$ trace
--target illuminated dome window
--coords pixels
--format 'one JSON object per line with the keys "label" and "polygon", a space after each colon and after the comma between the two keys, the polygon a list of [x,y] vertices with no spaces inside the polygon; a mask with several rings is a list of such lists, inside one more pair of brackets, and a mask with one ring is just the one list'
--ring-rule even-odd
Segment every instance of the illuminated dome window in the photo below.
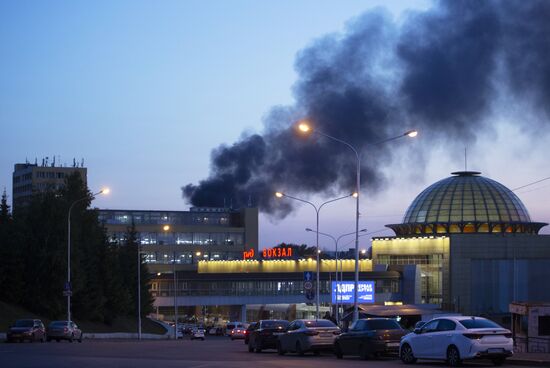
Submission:
{"label": "illuminated dome window", "polygon": [[386,225],[395,231],[397,235],[461,233],[516,232],[536,233],[546,224],[532,222],[524,205],[512,191],[496,181],[480,176],[480,172],[465,171],[452,173],[451,177],[441,180],[430,186],[418,195],[406,211],[402,224]]}

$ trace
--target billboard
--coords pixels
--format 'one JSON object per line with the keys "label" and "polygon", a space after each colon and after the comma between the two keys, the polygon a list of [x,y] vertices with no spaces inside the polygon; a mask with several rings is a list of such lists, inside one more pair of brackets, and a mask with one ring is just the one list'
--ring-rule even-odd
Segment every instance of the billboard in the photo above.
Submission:
{"label": "billboard", "polygon": [[[354,288],[355,284],[354,281],[341,281],[337,282],[333,281],[332,284],[332,303],[350,303],[350,304],[354,303]],[[374,303],[375,281],[358,281],[358,303]]]}

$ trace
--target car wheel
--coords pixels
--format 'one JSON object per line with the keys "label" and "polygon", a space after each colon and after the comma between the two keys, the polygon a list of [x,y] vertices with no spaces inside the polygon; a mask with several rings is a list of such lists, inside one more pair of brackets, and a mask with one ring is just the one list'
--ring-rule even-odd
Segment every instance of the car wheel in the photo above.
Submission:
{"label": "car wheel", "polygon": [[46,336],[44,335],[42,335],[42,339],[41,337],[40,342],[42,343],[46,342]]}
{"label": "car wheel", "polygon": [[414,356],[412,349],[409,344],[404,344],[401,348],[400,357],[403,363],[408,364],[414,364],[417,360]]}
{"label": "car wheel", "polygon": [[52,339],[48,337],[46,339],[47,342],[51,342]]}
{"label": "car wheel", "polygon": [[361,345],[359,349],[359,353],[360,359],[365,360],[369,359],[369,351],[366,345]]}
{"label": "car wheel", "polygon": [[31,343],[37,340],[36,339],[36,338],[34,334],[32,334],[29,340],[30,343],[31,341]]}
{"label": "car wheel", "polygon": [[282,348],[281,342],[278,342],[277,345],[277,351],[278,355],[282,356],[286,353]]}
{"label": "car wheel", "polygon": [[83,338],[83,334],[81,333],[78,340],[79,343],[82,343]]}
{"label": "car wheel", "polygon": [[256,347],[255,350],[256,353],[261,353],[262,351],[263,350],[259,347]]}
{"label": "car wheel", "polygon": [[339,343],[336,343],[334,347],[334,353],[337,359],[343,359],[343,355],[342,350]]}
{"label": "car wheel", "polygon": [[322,353],[318,350],[314,350],[313,353],[315,356],[320,356],[321,354]]}
{"label": "car wheel", "polygon": [[303,356],[304,356],[305,353],[302,348],[300,341],[298,341],[296,342],[296,346],[295,350],[298,355]]}
{"label": "car wheel", "polygon": [[56,339],[56,342],[60,342],[60,339]]}
{"label": "car wheel", "polygon": [[454,346],[450,346],[447,350],[447,363],[449,366],[456,367],[461,365],[460,353],[459,353],[458,349]]}
{"label": "car wheel", "polygon": [[492,361],[493,365],[498,366],[504,365],[502,364],[504,363],[506,358],[502,357],[498,357],[500,358],[496,358],[492,359]]}
{"label": "car wheel", "polygon": [[204,341],[205,340],[204,336],[202,339],[201,337],[201,341]]}
{"label": "car wheel", "polygon": [[69,342],[72,343],[74,339],[74,335],[71,335],[69,339]]}
{"label": "car wheel", "polygon": [[254,347],[249,341],[248,348],[248,352],[252,353],[254,351]]}

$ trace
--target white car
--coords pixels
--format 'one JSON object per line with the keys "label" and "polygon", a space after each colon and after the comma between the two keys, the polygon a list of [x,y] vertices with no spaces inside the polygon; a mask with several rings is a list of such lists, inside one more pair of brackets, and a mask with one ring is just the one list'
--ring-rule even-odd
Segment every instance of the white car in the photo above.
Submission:
{"label": "white car", "polygon": [[191,333],[190,339],[192,340],[199,339],[201,340],[205,340],[205,329],[200,327],[192,330]]}
{"label": "white car", "polygon": [[459,366],[463,360],[472,359],[490,359],[494,365],[502,365],[506,358],[513,355],[513,339],[510,331],[489,320],[480,317],[466,316],[439,317],[428,322],[419,329],[403,337],[400,343],[400,350],[399,355],[402,361],[407,364],[415,363],[417,359],[423,359],[446,360],[450,366]]}

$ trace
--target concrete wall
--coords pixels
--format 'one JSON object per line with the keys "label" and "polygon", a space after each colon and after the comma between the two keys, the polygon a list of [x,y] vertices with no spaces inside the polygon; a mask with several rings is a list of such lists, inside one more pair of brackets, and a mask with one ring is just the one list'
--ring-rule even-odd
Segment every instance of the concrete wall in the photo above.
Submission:
{"label": "concrete wall", "polygon": [[[451,301],[454,305],[454,310],[465,314],[478,313],[492,313],[506,312],[507,308],[501,312],[499,306],[494,304],[508,304],[514,301],[540,301],[541,295],[546,295],[546,300],[550,300],[550,288],[545,287],[540,284],[550,280],[550,235],[510,234],[452,234],[451,239]],[[482,298],[484,294],[479,294],[480,290],[499,291],[499,295],[494,297],[493,305],[489,307],[484,311],[474,310],[472,298]],[[538,272],[529,272],[530,267]],[[520,272],[521,268],[528,271]]]}

